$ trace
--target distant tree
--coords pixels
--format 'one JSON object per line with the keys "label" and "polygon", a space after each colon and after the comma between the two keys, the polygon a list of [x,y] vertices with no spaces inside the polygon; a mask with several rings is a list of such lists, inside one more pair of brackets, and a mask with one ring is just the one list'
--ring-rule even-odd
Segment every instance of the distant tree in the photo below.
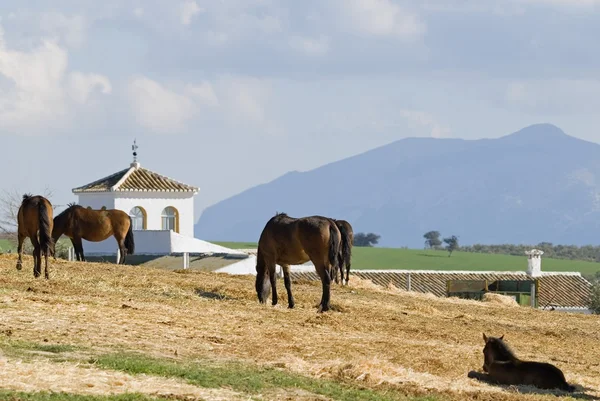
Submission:
{"label": "distant tree", "polygon": [[450,257],[453,251],[457,250],[459,248],[458,237],[454,235],[450,236],[452,237],[442,239],[446,245],[447,243],[446,248],[448,250],[449,254],[448,256]]}
{"label": "distant tree", "polygon": [[589,302],[589,307],[594,314],[600,314],[600,282],[599,280],[600,272],[597,272],[594,278],[592,281],[592,285],[590,290],[590,294],[588,302]]}
{"label": "distant tree", "polygon": [[374,245],[376,245],[381,237],[378,235],[374,233],[364,233],[360,232],[355,234],[354,237],[353,245],[355,246],[362,247],[371,247]]}
{"label": "distant tree", "polygon": [[440,239],[440,232],[438,231],[430,231],[426,233],[422,236],[426,239],[425,244],[425,246],[431,248],[431,249],[435,249],[442,245],[442,241]]}

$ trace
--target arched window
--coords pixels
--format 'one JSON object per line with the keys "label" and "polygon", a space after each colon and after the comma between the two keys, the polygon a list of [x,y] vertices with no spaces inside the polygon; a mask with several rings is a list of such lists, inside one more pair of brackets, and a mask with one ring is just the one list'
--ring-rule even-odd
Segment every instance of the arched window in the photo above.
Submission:
{"label": "arched window", "polygon": [[173,207],[169,206],[163,210],[161,215],[162,225],[162,230],[172,230],[175,232],[179,232],[178,211]]}
{"label": "arched window", "polygon": [[146,230],[146,222],[147,218],[145,210],[141,207],[135,207],[131,209],[129,214],[131,218],[132,222],[132,230]]}

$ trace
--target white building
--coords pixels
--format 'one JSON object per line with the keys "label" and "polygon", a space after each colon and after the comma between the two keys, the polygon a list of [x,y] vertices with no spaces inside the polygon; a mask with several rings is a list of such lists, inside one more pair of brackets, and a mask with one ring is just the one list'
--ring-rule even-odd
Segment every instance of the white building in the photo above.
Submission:
{"label": "white building", "polygon": [[[185,184],[142,167],[137,160],[137,147],[134,142],[134,160],[129,167],[85,185],[73,188],[72,192],[78,196],[78,205],[95,209],[119,209],[129,214],[132,219],[136,247],[135,254],[162,255],[177,253],[218,253],[243,254],[243,252],[229,249],[194,238],[194,197],[199,191],[198,187]],[[117,255],[117,243],[113,236],[106,240],[101,242],[83,241],[84,254],[92,256]]]}

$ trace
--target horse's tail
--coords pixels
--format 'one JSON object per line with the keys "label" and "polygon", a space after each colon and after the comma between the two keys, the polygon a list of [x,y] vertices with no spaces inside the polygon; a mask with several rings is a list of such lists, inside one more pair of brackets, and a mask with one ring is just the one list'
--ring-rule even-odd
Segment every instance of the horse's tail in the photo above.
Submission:
{"label": "horse's tail", "polygon": [[334,269],[338,269],[338,257],[340,250],[341,239],[339,234],[339,230],[334,222],[330,220],[329,231],[330,235],[329,242],[329,261],[331,265]]}
{"label": "horse's tail", "polygon": [[345,224],[339,224],[338,228],[341,234],[341,245],[340,262],[340,266],[346,266],[347,274],[346,280],[348,278],[351,262],[351,252],[352,244],[351,235],[347,225]]}
{"label": "horse's tail", "polygon": [[39,232],[39,240],[41,252],[49,256],[53,254],[54,248],[54,241],[52,237],[52,230],[50,227],[52,222],[49,216],[49,212],[46,203],[42,200],[40,200],[38,206]]}
{"label": "horse's tail", "polygon": [[129,216],[130,224],[130,226],[127,232],[124,242],[125,247],[127,250],[127,254],[129,255],[133,255],[135,250],[135,245],[133,233],[133,225],[132,221],[131,216]]}

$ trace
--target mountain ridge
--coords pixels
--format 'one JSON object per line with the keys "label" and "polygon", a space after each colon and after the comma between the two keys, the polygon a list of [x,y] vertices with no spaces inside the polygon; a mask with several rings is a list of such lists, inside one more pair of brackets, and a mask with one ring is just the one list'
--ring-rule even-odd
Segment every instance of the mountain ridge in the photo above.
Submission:
{"label": "mountain ridge", "polygon": [[380,246],[423,246],[422,233],[437,229],[443,236],[458,235],[463,244],[482,243],[537,243],[542,241],[581,244],[594,243],[595,233],[600,225],[600,145],[570,136],[552,124],[543,123],[528,126],[505,136],[487,139],[429,138],[408,137],[305,172],[291,171],[271,181],[249,189],[207,208],[196,225],[196,235],[210,240],[256,241],[267,220],[279,210],[294,216],[318,214],[349,220],[355,230],[375,232],[381,235]]}

